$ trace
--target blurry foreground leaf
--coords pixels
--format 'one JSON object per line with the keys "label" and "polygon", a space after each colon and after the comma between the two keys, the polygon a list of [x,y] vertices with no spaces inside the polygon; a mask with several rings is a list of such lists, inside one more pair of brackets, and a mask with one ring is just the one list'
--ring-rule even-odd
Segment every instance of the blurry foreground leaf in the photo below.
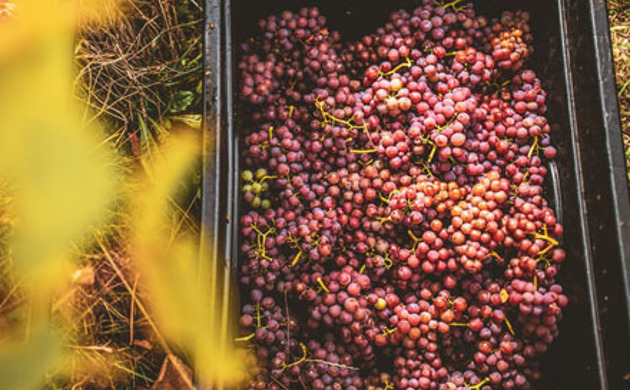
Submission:
{"label": "blurry foreground leaf", "polygon": [[[0,352],[0,389],[41,389],[47,370],[57,365],[62,355],[61,336],[53,333],[49,318],[53,292],[63,288],[71,271],[71,262],[82,239],[102,221],[116,189],[116,163],[109,145],[103,141],[104,133],[96,123],[88,127],[82,121],[82,110],[72,101],[73,73],[73,50],[76,22],[83,16],[76,0],[14,0],[10,15],[3,14],[0,24],[0,145],[0,182],[5,183],[15,217],[11,222],[12,230],[9,239],[4,243],[10,266],[6,273],[15,278],[13,289],[21,292],[26,298],[10,313],[17,318],[12,325]],[[83,4],[93,3],[98,10],[97,0],[82,0]]]}
{"label": "blurry foreground leaf", "polygon": [[15,199],[17,219],[13,248],[13,256],[17,269],[38,287],[58,283],[62,262],[67,259],[73,243],[99,222],[114,193],[116,180],[113,154],[108,145],[101,143],[105,133],[95,124],[86,129],[71,98],[72,84],[72,46],[74,31],[69,4],[77,3],[48,0],[20,0],[15,2],[17,17],[6,25],[0,23],[0,38],[0,45],[16,44],[16,51],[0,57],[0,161],[0,173],[9,183]]}
{"label": "blurry foreground leaf", "polygon": [[[212,301],[208,282],[199,284],[199,240],[182,233],[172,236],[175,222],[170,218],[172,199],[178,195],[181,180],[189,174],[200,156],[201,141],[198,132],[187,131],[169,140],[155,155],[151,166],[147,167],[146,185],[139,195],[135,197],[136,211],[134,218],[134,257],[145,281],[147,291],[154,303],[152,307],[157,318],[160,329],[168,340],[193,358],[199,376],[204,383],[221,382],[229,386],[242,381],[245,371],[242,357],[232,344],[221,339],[222,325],[219,321],[220,297],[215,297],[216,301]],[[217,259],[208,258],[200,261],[213,262]]]}
{"label": "blurry foreground leaf", "polygon": [[41,388],[45,382],[45,378],[44,374],[47,369],[62,356],[60,344],[61,337],[47,328],[40,328],[33,332],[27,342],[14,342],[4,346],[0,352],[0,390],[16,390]]}
{"label": "blurry foreground leaf", "polygon": [[111,24],[125,15],[125,13],[130,12],[130,0],[74,0],[78,5],[78,24],[82,27],[86,25],[96,25],[100,28]]}

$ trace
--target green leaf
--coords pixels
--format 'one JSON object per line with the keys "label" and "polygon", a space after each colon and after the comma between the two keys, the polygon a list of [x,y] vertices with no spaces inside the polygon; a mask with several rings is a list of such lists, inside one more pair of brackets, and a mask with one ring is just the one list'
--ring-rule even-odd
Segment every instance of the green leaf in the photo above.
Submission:
{"label": "green leaf", "polygon": [[190,127],[194,128],[195,129],[200,129],[202,124],[202,116],[199,114],[187,114],[189,115],[185,115],[171,116],[169,119],[173,121],[185,124]]}
{"label": "green leaf", "polygon": [[172,98],[171,110],[169,110],[173,113],[179,113],[184,111],[194,102],[195,96],[194,92],[186,90],[182,90],[175,93]]}

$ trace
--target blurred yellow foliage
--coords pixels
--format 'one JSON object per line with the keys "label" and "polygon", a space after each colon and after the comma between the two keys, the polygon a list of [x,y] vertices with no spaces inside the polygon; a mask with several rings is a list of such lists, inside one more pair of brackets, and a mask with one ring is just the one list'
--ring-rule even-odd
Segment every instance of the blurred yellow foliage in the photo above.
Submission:
{"label": "blurred yellow foliage", "polygon": [[10,13],[4,13],[0,21],[0,136],[0,179],[8,190],[6,196],[11,198],[15,218],[11,221],[12,233],[8,244],[12,271],[27,299],[21,327],[13,327],[15,333],[4,336],[7,341],[0,352],[0,389],[40,388],[43,383],[45,373],[61,356],[61,336],[50,331],[49,318],[51,294],[66,283],[74,242],[82,238],[100,222],[115,194],[116,169],[112,151],[102,142],[104,135],[98,126],[85,127],[71,97],[73,74],[72,50],[75,24],[78,14],[77,4],[48,0],[18,0],[11,3]]}
{"label": "blurred yellow foliage", "polygon": [[42,389],[45,383],[45,372],[50,368],[52,364],[60,359],[62,355],[61,345],[59,343],[61,336],[48,328],[44,323],[40,324],[25,342],[15,341],[3,346],[0,352],[0,389],[12,390],[33,389]]}
{"label": "blurred yellow foliage", "polygon": [[114,195],[116,174],[113,153],[101,140],[105,138],[99,126],[84,127],[78,110],[71,101],[72,73],[72,44],[73,30],[62,15],[66,7],[58,6],[56,1],[30,0],[15,3],[18,16],[1,28],[11,29],[0,33],[0,51],[10,47],[11,43],[26,39],[16,52],[0,56],[0,159],[0,172],[9,185],[16,204],[17,223],[12,248],[15,265],[29,281],[39,286],[57,281],[59,275],[50,272],[61,272],[60,261],[67,256],[71,243],[99,221]]}
{"label": "blurred yellow foliage", "polygon": [[130,0],[74,0],[75,4],[78,4],[77,13],[78,17],[77,22],[80,27],[89,24],[94,24],[100,26],[105,26],[113,23],[124,15],[124,13],[129,12],[132,7],[132,4]]}
{"label": "blurred yellow foliage", "polygon": [[[0,1],[0,58],[0,183],[7,188],[15,214],[9,246],[13,271],[27,298],[23,327],[7,338],[10,342],[0,345],[0,389],[37,389],[43,385],[46,370],[62,360],[62,335],[50,333],[50,298],[72,280],[73,270],[69,263],[75,255],[75,243],[87,236],[103,222],[109,206],[116,199],[129,194],[121,194],[119,165],[99,125],[83,123],[81,113],[85,110],[72,102],[73,64],[73,42],[77,23],[110,23],[121,13],[122,0],[19,0],[11,2]],[[192,358],[198,377],[205,383],[235,384],[244,377],[242,357],[225,339],[224,329],[219,326],[218,302],[211,301],[208,283],[199,283],[199,240],[188,234],[173,235],[172,202],[183,178],[200,159],[200,132],[197,128],[173,136],[143,164],[145,174],[139,178],[140,189],[128,199],[135,212],[130,216],[132,257],[142,280],[143,292],[157,320],[154,329],[165,351],[171,354],[174,349]]]}
{"label": "blurred yellow foliage", "polygon": [[[212,301],[209,283],[211,275],[199,284],[199,240],[183,233],[173,238],[172,231],[174,227],[170,217],[172,210],[170,206],[183,178],[190,174],[200,156],[201,139],[198,132],[191,130],[169,140],[154,157],[148,171],[144,188],[134,199],[137,214],[133,217],[135,234],[133,256],[153,303],[152,308],[158,320],[158,326],[168,340],[193,357],[199,379],[205,383],[220,383],[227,387],[234,385],[243,379],[245,375],[242,353],[222,338],[219,309],[221,304],[219,295]],[[201,259],[201,261],[213,262],[217,259]]]}

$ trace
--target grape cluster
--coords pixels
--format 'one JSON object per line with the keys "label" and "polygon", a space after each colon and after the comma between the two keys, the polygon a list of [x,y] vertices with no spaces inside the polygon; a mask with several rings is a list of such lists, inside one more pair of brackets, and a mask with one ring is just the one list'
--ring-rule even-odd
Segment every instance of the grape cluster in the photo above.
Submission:
{"label": "grape cluster", "polygon": [[307,8],[262,19],[259,33],[242,45],[240,55],[241,181],[245,210],[240,218],[240,282],[243,302],[239,343],[251,345],[258,362],[246,389],[403,390],[421,389],[448,390],[530,389],[540,377],[540,360],[558,334],[558,325],[568,301],[556,278],[566,255],[559,245],[563,229],[545,195],[546,161],[556,157],[546,113],[546,93],[534,71],[525,68],[533,49],[527,12],[506,12],[496,20],[476,15],[473,6],[460,0],[444,3],[426,0],[417,10],[392,12],[388,22],[357,42],[344,42],[338,32],[330,30],[317,8]]}

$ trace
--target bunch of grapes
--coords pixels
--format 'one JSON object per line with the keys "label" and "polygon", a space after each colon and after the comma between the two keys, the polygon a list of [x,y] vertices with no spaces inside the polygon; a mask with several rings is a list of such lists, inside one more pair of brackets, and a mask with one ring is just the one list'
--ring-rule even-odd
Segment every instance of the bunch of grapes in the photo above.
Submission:
{"label": "bunch of grapes", "polygon": [[241,183],[244,211],[239,220],[241,232],[239,259],[242,298],[241,335],[236,341],[252,348],[258,361],[246,389],[392,390],[397,389],[465,390],[530,389],[540,377],[540,360],[558,334],[558,325],[568,301],[556,277],[566,256],[559,244],[563,229],[545,195],[546,162],[556,156],[546,115],[546,94],[534,71],[525,68],[533,49],[527,12],[506,12],[496,20],[480,16],[463,0],[444,2],[425,0],[417,10],[393,12],[386,24],[356,42],[344,42],[315,7],[285,12],[260,21],[260,33],[245,42],[240,50]]}

